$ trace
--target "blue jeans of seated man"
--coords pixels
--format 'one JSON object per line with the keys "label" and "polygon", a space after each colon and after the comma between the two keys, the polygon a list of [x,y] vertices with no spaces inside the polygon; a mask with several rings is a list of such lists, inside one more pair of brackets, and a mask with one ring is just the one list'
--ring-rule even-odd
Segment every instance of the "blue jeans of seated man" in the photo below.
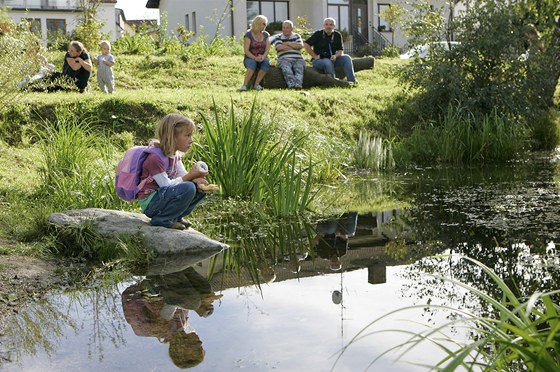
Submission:
{"label": "blue jeans of seated man", "polygon": [[333,62],[329,58],[313,59],[312,62],[313,67],[319,70],[324,72],[326,74],[331,75],[334,79],[335,75],[335,68],[342,67],[346,77],[349,82],[355,82],[355,78],[353,65],[351,57],[348,55],[344,54],[339,57]]}
{"label": "blue jeans of seated man", "polygon": [[195,183],[191,182],[184,182],[179,184],[160,188],[149,203],[144,212],[146,216],[151,218],[151,225],[156,226],[172,227],[177,221],[191,213],[196,206],[203,200],[205,194],[198,191]]}

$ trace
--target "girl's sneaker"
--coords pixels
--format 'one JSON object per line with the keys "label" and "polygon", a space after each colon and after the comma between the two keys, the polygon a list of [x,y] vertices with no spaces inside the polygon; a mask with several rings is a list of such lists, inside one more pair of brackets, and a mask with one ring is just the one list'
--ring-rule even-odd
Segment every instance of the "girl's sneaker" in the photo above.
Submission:
{"label": "girl's sneaker", "polygon": [[173,224],[170,228],[180,230],[185,230],[185,226],[179,222],[177,222]]}
{"label": "girl's sneaker", "polygon": [[241,86],[240,91],[247,91],[248,89],[246,85],[242,85],[242,88]]}
{"label": "girl's sneaker", "polygon": [[254,90],[259,91],[263,90],[263,87],[260,85],[256,85],[254,88]]}
{"label": "girl's sneaker", "polygon": [[178,223],[182,224],[186,229],[187,229],[192,226],[192,223],[188,220],[180,219],[182,220],[178,220]]}

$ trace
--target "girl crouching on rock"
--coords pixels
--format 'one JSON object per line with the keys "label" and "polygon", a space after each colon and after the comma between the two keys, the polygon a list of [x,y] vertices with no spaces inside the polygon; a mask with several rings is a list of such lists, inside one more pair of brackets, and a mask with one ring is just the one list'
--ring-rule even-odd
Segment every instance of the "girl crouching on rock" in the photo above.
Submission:
{"label": "girl crouching on rock", "polygon": [[148,179],[138,193],[138,198],[140,206],[145,215],[151,218],[151,225],[165,227],[182,230],[189,227],[191,223],[183,219],[192,212],[195,207],[202,201],[205,195],[199,188],[207,186],[208,182],[205,178],[209,171],[194,164],[188,173],[185,168],[178,153],[184,153],[192,146],[195,129],[195,123],[190,119],[178,114],[169,114],[162,119],[159,125],[157,133],[159,141],[154,141],[154,147],[158,148],[168,160],[167,166],[158,154],[150,153],[147,157],[142,166],[140,181]]}

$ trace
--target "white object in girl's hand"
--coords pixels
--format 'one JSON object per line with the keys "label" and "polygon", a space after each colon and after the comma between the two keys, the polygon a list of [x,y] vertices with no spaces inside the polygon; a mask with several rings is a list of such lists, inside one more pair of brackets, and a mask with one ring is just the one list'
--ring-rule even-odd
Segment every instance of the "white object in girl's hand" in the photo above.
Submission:
{"label": "white object in girl's hand", "polygon": [[199,170],[202,170],[207,172],[208,171],[208,167],[206,163],[202,161],[199,161],[195,164]]}

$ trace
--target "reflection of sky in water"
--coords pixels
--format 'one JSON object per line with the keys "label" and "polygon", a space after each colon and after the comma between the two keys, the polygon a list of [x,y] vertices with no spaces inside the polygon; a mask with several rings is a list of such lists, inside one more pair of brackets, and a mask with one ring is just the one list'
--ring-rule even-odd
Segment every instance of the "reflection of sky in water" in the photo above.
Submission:
{"label": "reflection of sky in water", "polygon": [[[367,281],[367,269],[343,273],[343,309],[332,302],[332,292],[342,286],[340,273],[262,285],[262,294],[254,287],[225,289],[223,298],[215,302],[214,315],[202,319],[193,311],[189,311],[189,321],[202,341],[206,354],[204,361],[192,370],[211,371],[239,369],[251,371],[275,370],[298,371],[329,371],[335,360],[335,354],[358,332],[374,319],[390,311],[412,303],[400,296],[403,279],[396,274],[404,267],[387,267],[387,284],[370,285]],[[84,371],[110,370],[161,371],[176,370],[168,355],[168,345],[159,343],[155,337],[137,337],[123,318],[119,294],[113,293],[106,298],[98,298],[97,303],[101,304],[98,315],[92,310],[92,300],[74,301],[68,305],[65,295],[58,307],[59,311],[68,313],[77,325],[76,331],[63,327],[61,337],[50,335],[56,346],[50,358],[40,349],[36,356],[25,355],[21,356],[21,365],[5,365],[5,371],[79,370]],[[336,366],[335,371],[364,370],[372,359],[402,339],[392,332],[367,337],[347,350]],[[375,329],[414,329],[413,325],[396,319],[413,320],[411,311],[381,322]],[[435,347],[426,352],[427,344],[407,355],[406,360],[429,363],[437,360]],[[373,369],[387,371],[413,371],[413,366],[393,363],[394,353],[389,359],[378,361]],[[94,316],[103,319],[94,328]],[[426,318],[419,315],[416,320],[425,322]],[[109,316],[112,310],[117,310],[114,316]],[[127,286],[120,286],[119,291],[123,291]]]}

